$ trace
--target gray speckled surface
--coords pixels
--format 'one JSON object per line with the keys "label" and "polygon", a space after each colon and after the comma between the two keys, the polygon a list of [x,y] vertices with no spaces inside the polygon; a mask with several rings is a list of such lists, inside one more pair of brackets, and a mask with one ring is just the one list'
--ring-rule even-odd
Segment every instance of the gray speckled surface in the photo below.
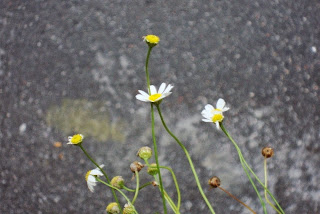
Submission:
{"label": "gray speckled surface", "polygon": [[[104,213],[105,206],[112,201],[111,193],[100,185],[93,194],[88,191],[84,178],[86,171],[94,167],[77,148],[66,145],[67,137],[75,132],[86,133],[85,147],[95,156],[99,163],[104,163],[110,176],[121,175],[134,187],[128,165],[136,159],[135,154],[140,146],[152,145],[150,123],[149,106],[134,99],[138,89],[145,89],[144,63],[147,47],[140,37],[150,33],[158,35],[161,39],[160,44],[153,50],[150,63],[151,82],[156,85],[165,82],[174,84],[173,94],[162,102],[163,112],[169,126],[188,148],[195,163],[205,190],[217,213],[249,213],[220,191],[207,189],[207,180],[214,175],[220,176],[224,187],[238,196],[260,213],[262,209],[241,167],[235,150],[223,134],[210,124],[202,123],[200,112],[206,103],[214,104],[219,97],[223,97],[231,109],[225,115],[225,125],[238,143],[249,163],[259,176],[263,178],[263,159],[260,153],[262,146],[269,145],[275,148],[275,155],[269,162],[269,187],[287,213],[319,213],[320,207],[319,171],[320,159],[319,89],[320,81],[320,2],[315,0],[287,0],[253,1],[247,0],[179,1],[112,1],[94,0],[88,1],[42,0],[19,1],[1,0],[0,5],[0,194],[0,213]],[[157,116],[157,136],[161,164],[172,166],[176,172],[182,189],[182,213],[209,213],[196,188],[193,177],[183,153],[161,126]],[[144,214],[162,210],[157,189],[149,188],[141,192],[137,202],[137,209]],[[175,187],[169,175],[164,173],[164,181],[167,188]],[[147,174],[142,172],[143,181],[147,181]],[[62,147],[55,147],[55,142],[62,142]]]}

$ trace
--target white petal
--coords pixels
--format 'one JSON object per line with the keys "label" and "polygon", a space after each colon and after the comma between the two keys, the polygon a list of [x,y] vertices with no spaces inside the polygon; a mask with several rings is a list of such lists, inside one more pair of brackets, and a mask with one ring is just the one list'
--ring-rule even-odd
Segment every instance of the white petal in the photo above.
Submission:
{"label": "white petal", "polygon": [[171,92],[166,93],[162,94],[163,98],[168,96],[173,93]]}
{"label": "white petal", "polygon": [[90,175],[93,175],[102,176],[103,174],[99,169],[95,169],[91,171]]}
{"label": "white petal", "polygon": [[138,90],[139,93],[144,96],[149,97],[149,94],[141,90]]}
{"label": "white petal", "polygon": [[223,109],[225,105],[225,101],[221,98],[219,98],[217,102],[216,107],[218,109]]}
{"label": "white petal", "polygon": [[206,119],[202,119],[203,122],[212,122],[212,120]]}
{"label": "white petal", "polygon": [[146,97],[140,94],[138,94],[137,96],[136,94],[136,99],[137,99],[144,102],[149,102],[149,100],[145,98]]}
{"label": "white petal", "polygon": [[220,127],[219,122],[216,122],[216,126],[219,131]]}
{"label": "white petal", "polygon": [[207,104],[205,107],[205,108],[207,111],[211,111],[215,109],[214,108],[211,104]]}
{"label": "white petal", "polygon": [[160,86],[160,87],[158,91],[159,94],[162,94],[164,91],[166,87],[166,83],[162,83]]}
{"label": "white petal", "polygon": [[96,186],[96,183],[94,182],[87,182],[87,185],[90,191],[93,192],[94,192],[94,186]]}
{"label": "white petal", "polygon": [[173,86],[169,84],[163,93],[167,93],[171,91],[171,89],[175,86]]}
{"label": "white petal", "polygon": [[224,107],[222,110],[222,112],[228,111],[230,108],[228,107]]}
{"label": "white petal", "polygon": [[156,87],[153,85],[150,86],[151,95],[158,93],[157,92]]}

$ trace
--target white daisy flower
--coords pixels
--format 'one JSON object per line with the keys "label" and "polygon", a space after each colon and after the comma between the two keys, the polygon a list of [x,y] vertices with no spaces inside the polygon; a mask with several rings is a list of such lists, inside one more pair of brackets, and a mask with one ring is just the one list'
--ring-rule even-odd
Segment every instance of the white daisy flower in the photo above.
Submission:
{"label": "white daisy flower", "polygon": [[68,139],[68,143],[66,144],[71,144],[76,145],[80,143],[82,143],[84,136],[81,134],[75,134],[77,135],[69,136]]}
{"label": "white daisy flower", "polygon": [[204,118],[202,121],[207,122],[212,122],[216,124],[218,130],[220,127],[219,123],[223,121],[224,118],[223,113],[224,112],[230,109],[227,107],[225,107],[225,101],[221,98],[219,98],[216,105],[216,108],[209,104],[206,105],[204,110],[201,113]]}
{"label": "white daisy flower", "polygon": [[173,86],[169,84],[167,87],[165,82],[160,85],[158,92],[155,86],[153,85],[150,86],[150,95],[147,93],[141,90],[138,90],[140,94],[136,95],[136,99],[141,100],[139,101],[150,102],[157,102],[166,97],[170,95],[173,92],[170,92],[173,87]]}
{"label": "white daisy flower", "polygon": [[[85,178],[87,182],[87,185],[90,191],[93,192],[94,192],[94,185],[95,187],[97,182],[96,177],[102,176],[103,174],[99,168],[97,168],[92,170],[91,170],[87,172]],[[100,165],[101,168],[105,167],[103,166],[105,165]]]}

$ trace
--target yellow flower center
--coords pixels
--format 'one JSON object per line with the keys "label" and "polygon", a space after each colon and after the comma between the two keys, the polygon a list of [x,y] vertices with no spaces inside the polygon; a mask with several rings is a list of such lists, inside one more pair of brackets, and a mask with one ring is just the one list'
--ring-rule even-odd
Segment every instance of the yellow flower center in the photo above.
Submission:
{"label": "yellow flower center", "polygon": [[85,178],[87,182],[88,180],[88,178],[91,172],[91,170],[87,172]]}
{"label": "yellow flower center", "polygon": [[76,134],[78,135],[73,135],[73,137],[71,139],[71,143],[74,144],[78,144],[82,142],[83,138],[80,134]]}
{"label": "yellow flower center", "polygon": [[145,40],[149,43],[154,44],[158,44],[160,40],[158,36],[152,35],[147,35],[145,38]]}
{"label": "yellow flower center", "polygon": [[162,94],[157,93],[157,94],[150,95],[149,98],[150,101],[154,102],[160,97],[161,97]]}
{"label": "yellow flower center", "polygon": [[212,118],[212,120],[214,123],[219,122],[221,122],[223,119],[224,118],[222,114],[215,114]]}

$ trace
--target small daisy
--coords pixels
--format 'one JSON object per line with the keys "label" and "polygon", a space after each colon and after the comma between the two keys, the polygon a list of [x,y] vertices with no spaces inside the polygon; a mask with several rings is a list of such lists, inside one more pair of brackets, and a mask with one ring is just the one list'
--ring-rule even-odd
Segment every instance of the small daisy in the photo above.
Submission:
{"label": "small daisy", "polygon": [[[92,170],[91,170],[87,172],[85,178],[87,182],[87,185],[90,191],[93,192],[94,192],[94,185],[95,187],[97,182],[96,177],[102,176],[104,174],[99,170],[101,169],[97,168]],[[103,168],[104,166],[105,165],[100,165],[100,168]]]}
{"label": "small daisy", "polygon": [[159,43],[160,39],[158,36],[154,35],[146,35],[148,36],[144,36],[143,39],[150,47],[154,47],[155,46]]}
{"label": "small daisy", "polygon": [[207,122],[212,122],[216,124],[218,130],[220,127],[219,123],[223,121],[224,118],[223,113],[224,112],[230,109],[227,107],[225,107],[225,101],[221,98],[219,98],[216,105],[216,108],[209,104],[206,105],[204,110],[201,113],[204,118],[202,121]]}
{"label": "small daisy", "polygon": [[69,136],[68,139],[68,143],[66,144],[72,144],[76,145],[80,143],[82,143],[84,136],[81,134],[75,134],[77,135]]}
{"label": "small daisy", "polygon": [[136,95],[136,99],[141,100],[139,101],[150,102],[157,102],[166,97],[170,95],[173,92],[170,92],[173,87],[173,86],[169,84],[166,88],[166,83],[162,83],[160,86],[159,90],[157,91],[156,87],[153,85],[150,86],[150,95],[147,93],[141,90],[138,90],[140,94]]}

